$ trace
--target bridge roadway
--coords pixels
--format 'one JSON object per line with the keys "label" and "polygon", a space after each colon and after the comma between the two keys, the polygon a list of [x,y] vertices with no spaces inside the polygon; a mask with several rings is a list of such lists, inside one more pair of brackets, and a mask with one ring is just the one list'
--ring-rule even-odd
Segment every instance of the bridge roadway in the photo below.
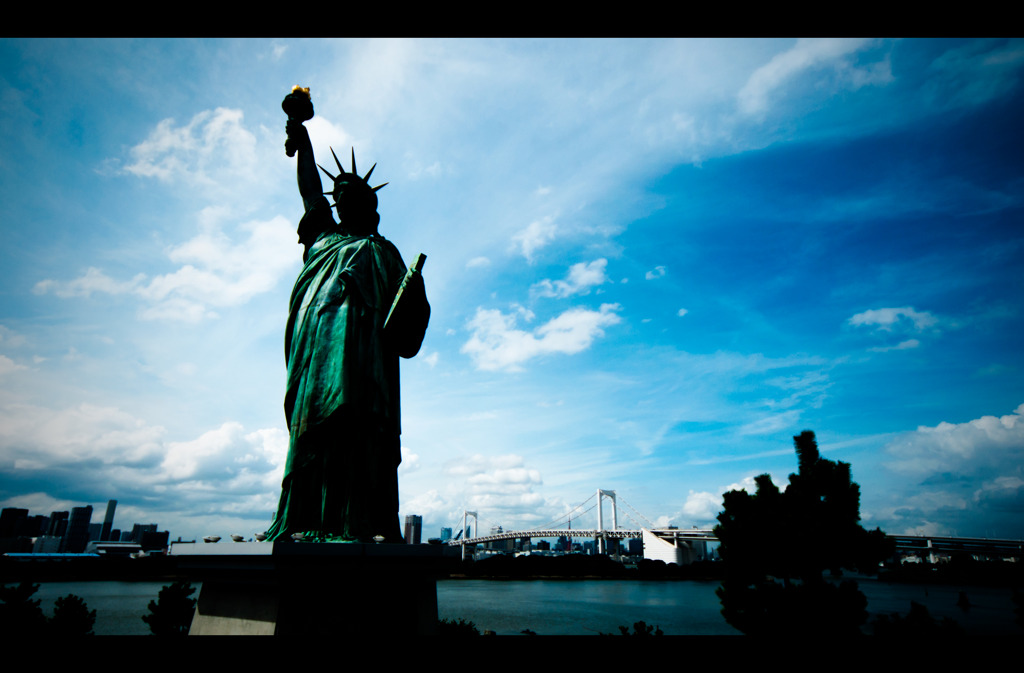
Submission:
{"label": "bridge roadway", "polygon": [[[887,535],[895,542],[897,553],[918,553],[943,554],[966,553],[989,556],[1024,558],[1024,541],[1020,540],[933,536]],[[509,531],[466,539],[452,540],[446,543],[453,546],[482,544],[493,541],[528,538],[556,538],[560,537],[590,539],[601,537],[608,539],[626,539],[641,538],[641,529],[598,530],[594,529],[553,529],[551,530]],[[713,529],[651,529],[650,532],[663,539],[695,540],[717,542]]]}
{"label": "bridge roadway", "polygon": [[1024,550],[1024,540],[1011,540],[980,538],[931,536],[895,535],[887,535],[895,542],[897,551],[905,553],[948,554],[963,553],[1021,558]]}
{"label": "bridge roadway", "polygon": [[[626,529],[608,530],[586,529],[554,529],[550,530],[510,531],[465,539],[447,541],[448,545],[457,546],[463,544],[481,544],[494,541],[529,538],[556,538],[561,537],[590,539],[601,537],[608,539],[627,539],[640,538],[642,534],[641,529]],[[662,538],[674,538],[686,540],[718,541],[711,529],[651,529],[650,532]]]}

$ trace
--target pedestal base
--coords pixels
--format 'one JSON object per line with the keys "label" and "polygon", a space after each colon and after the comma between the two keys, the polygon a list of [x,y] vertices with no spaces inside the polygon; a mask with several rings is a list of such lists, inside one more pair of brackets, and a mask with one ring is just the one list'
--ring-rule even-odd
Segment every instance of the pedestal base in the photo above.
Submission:
{"label": "pedestal base", "polygon": [[317,635],[331,638],[388,634],[431,635],[437,631],[436,577],[447,567],[441,547],[420,545],[384,545],[280,542],[189,545],[173,545],[171,553],[179,559],[179,568],[203,583],[189,635]]}

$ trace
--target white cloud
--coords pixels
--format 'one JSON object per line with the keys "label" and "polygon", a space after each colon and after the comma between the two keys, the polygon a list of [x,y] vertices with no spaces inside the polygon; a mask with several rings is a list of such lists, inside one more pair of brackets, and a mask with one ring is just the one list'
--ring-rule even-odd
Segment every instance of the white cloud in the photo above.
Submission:
{"label": "white cloud", "polygon": [[714,522],[717,516],[723,509],[723,500],[721,494],[715,494],[708,492],[697,492],[690,490],[681,512],[695,524]]}
{"label": "white cloud", "polygon": [[57,410],[23,404],[11,404],[0,407],[0,455],[6,460],[33,469],[96,459],[105,464],[146,464],[160,453],[164,428],[148,425],[143,421],[117,409],[84,403],[73,408]]}
{"label": "white cloud", "polygon": [[0,376],[6,375],[15,371],[28,369],[24,366],[16,363],[6,356],[0,355]]}
{"label": "white cloud", "polygon": [[534,357],[554,353],[574,354],[588,348],[595,338],[603,336],[603,328],[620,322],[621,318],[613,312],[622,308],[617,304],[602,304],[599,311],[577,308],[568,310],[530,332],[516,329],[516,318],[514,314],[504,315],[501,311],[478,308],[474,317],[467,323],[473,334],[460,350],[470,356],[478,369],[494,371],[499,370],[519,370],[521,364]]}
{"label": "white cloud", "polygon": [[[0,464],[23,474],[35,472],[48,481],[57,496],[71,488],[123,494],[126,500],[146,501],[149,513],[164,508],[177,516],[208,515],[212,510],[229,511],[240,503],[235,497],[253,497],[267,505],[259,510],[272,509],[279,490],[288,444],[287,434],[277,427],[245,433],[240,424],[229,422],[190,441],[165,442],[166,430],[116,408],[84,404],[66,409],[50,409],[22,404],[0,406]],[[253,510],[238,512],[250,517]]]}
{"label": "white cloud", "polygon": [[781,413],[765,415],[754,421],[747,423],[740,427],[738,431],[740,435],[753,435],[776,434],[793,427],[798,423],[801,414],[800,410],[792,409]]}
{"label": "white cloud", "polygon": [[855,90],[870,84],[885,84],[892,80],[890,64],[887,59],[862,67],[855,66],[850,55],[874,43],[864,39],[828,39],[799,39],[794,46],[785,52],[776,55],[766,64],[755,70],[737,96],[740,111],[748,115],[758,115],[766,111],[775,92],[800,74],[813,69],[830,69],[836,88]]}
{"label": "white cloud", "polygon": [[556,234],[556,227],[553,216],[546,216],[538,220],[533,221],[523,230],[512,236],[512,240],[518,245],[521,253],[531,264],[534,260],[534,253],[552,241]]}
{"label": "white cloud", "polygon": [[545,279],[535,284],[531,289],[531,294],[538,296],[564,298],[577,294],[584,295],[589,294],[591,287],[603,284],[608,281],[605,272],[608,260],[601,258],[589,263],[580,262],[571,266],[565,280],[555,280]]}
{"label": "white cloud", "polygon": [[688,314],[688,310],[684,308],[680,308],[677,312],[678,317],[683,317]]}
{"label": "white cloud", "polygon": [[63,298],[80,297],[90,297],[93,292],[98,292],[110,294],[121,294],[133,291],[145,280],[145,274],[138,274],[131,281],[119,282],[111,278],[95,267],[89,267],[83,276],[74,280],[65,282],[49,279],[37,282],[32,291],[37,294],[44,294],[51,291],[58,296]]}
{"label": "white cloud", "polygon": [[885,449],[896,459],[887,466],[898,471],[918,474],[939,473],[986,473],[1006,475],[1018,473],[1024,461],[1024,403],[1011,414],[1000,417],[986,416],[959,424],[943,422],[934,427],[922,426],[889,444]]}
{"label": "white cloud", "polygon": [[125,167],[126,171],[141,177],[154,177],[162,181],[172,182],[178,180],[209,186],[224,180],[250,174],[256,166],[256,137],[242,126],[243,112],[236,109],[219,108],[198,113],[185,125],[177,126],[174,119],[163,119],[144,141],[132,148],[130,152],[133,162]]}
{"label": "white cloud", "polygon": [[[756,493],[757,487],[754,476],[747,476],[739,482],[733,483],[721,489],[723,493],[731,491],[745,491],[752,495]],[[769,475],[772,482],[781,490],[785,490],[788,484],[788,480],[780,480]]]}
{"label": "white cloud", "polygon": [[397,471],[401,474],[417,471],[420,467],[421,463],[419,455],[414,453],[406,447],[402,445],[401,450],[401,454],[402,460]]}
{"label": "white cloud", "polygon": [[890,332],[894,326],[905,325],[901,320],[906,319],[912,323],[915,330],[921,331],[936,324],[939,320],[928,311],[918,312],[912,307],[902,307],[898,308],[886,308],[869,310],[856,314],[847,320],[849,324],[855,326],[863,326],[878,325],[877,329]]}
{"label": "white cloud", "polygon": [[39,281],[33,290],[38,294],[51,292],[61,297],[90,296],[94,292],[113,294],[131,293],[145,300],[148,305],[140,311],[140,317],[147,319],[163,319],[194,322],[217,315],[211,308],[241,305],[256,295],[271,290],[294,263],[294,256],[287,254],[294,246],[292,227],[281,215],[269,221],[250,221],[239,226],[237,242],[220,231],[213,222],[211,212],[205,211],[200,216],[203,231],[193,238],[168,250],[170,260],[184,265],[173,272],[157,276],[146,282],[145,274],[138,274],[130,281],[118,282],[91,266],[82,277],[66,282],[51,280]]}
{"label": "white cloud", "polygon": [[666,273],[665,267],[660,265],[651,270],[646,272],[645,277],[647,280],[651,280],[663,277]]}
{"label": "white cloud", "polygon": [[485,267],[490,265],[491,263],[490,259],[484,256],[479,256],[471,259],[466,263],[466,268],[480,268]]}
{"label": "white cloud", "polygon": [[486,518],[493,520],[500,516],[507,527],[512,519],[520,522],[538,519],[537,509],[550,504],[534,488],[543,485],[543,480],[539,470],[527,466],[522,456],[515,454],[492,456],[477,454],[451,461],[446,465],[445,472],[449,477],[464,477],[465,491],[460,498],[467,508],[489,513]]}
{"label": "white cloud", "polygon": [[416,180],[424,176],[435,178],[441,174],[443,169],[441,164],[438,160],[428,166],[424,167],[418,164],[415,165],[410,171],[408,175],[409,179]]}
{"label": "white cloud", "polygon": [[869,351],[876,352],[885,352],[895,350],[904,350],[917,348],[920,344],[919,340],[915,339],[908,339],[894,346],[880,347],[873,347],[868,349]]}
{"label": "white cloud", "polygon": [[422,357],[422,360],[432,368],[436,366],[439,358],[439,351],[435,351],[427,355]]}
{"label": "white cloud", "polygon": [[26,340],[24,336],[15,332],[3,325],[0,325],[0,343],[2,343],[6,346],[17,347],[23,345]]}

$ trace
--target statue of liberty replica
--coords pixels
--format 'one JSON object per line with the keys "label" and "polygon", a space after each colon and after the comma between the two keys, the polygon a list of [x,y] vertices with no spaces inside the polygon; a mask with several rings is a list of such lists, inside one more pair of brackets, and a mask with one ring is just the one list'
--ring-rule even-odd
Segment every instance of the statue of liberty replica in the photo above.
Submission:
{"label": "statue of liberty replica", "polygon": [[421,254],[408,270],[397,248],[378,233],[377,192],[383,185],[371,188],[368,182],[376,164],[363,176],[358,175],[353,148],[350,171],[346,171],[331,148],[338,175],[319,167],[334,182],[331,190],[324,193],[305,122],[314,116],[308,89],[294,88],[281,105],[288,115],[286,150],[289,156],[297,155],[297,179],[305,210],[297,229],[304,263],[291,294],[285,337],[287,380],[284,408],[291,436],[277,515],[267,534],[269,540],[297,539],[324,542],[403,542],[398,519],[397,468],[401,460],[400,443],[399,357],[413,357],[419,350],[431,313],[420,272],[424,258]]}

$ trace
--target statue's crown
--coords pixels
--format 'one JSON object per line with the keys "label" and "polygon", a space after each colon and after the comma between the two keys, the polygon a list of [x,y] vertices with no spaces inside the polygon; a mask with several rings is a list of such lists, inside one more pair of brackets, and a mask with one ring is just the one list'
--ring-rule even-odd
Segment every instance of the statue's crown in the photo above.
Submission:
{"label": "statue's crown", "polygon": [[[369,187],[368,181],[377,164],[374,164],[364,177],[360,177],[357,172],[356,161],[354,155],[354,148],[352,148],[351,161],[351,172],[346,172],[334,152],[333,148],[330,148],[340,174],[336,177],[317,163],[318,167],[334,182],[334,188],[328,192],[324,192],[325,195],[333,196],[336,201],[344,183],[345,184],[359,183],[362,190],[368,190],[371,195],[388,184],[387,182],[375,187]],[[337,204],[330,204],[333,207]]]}

